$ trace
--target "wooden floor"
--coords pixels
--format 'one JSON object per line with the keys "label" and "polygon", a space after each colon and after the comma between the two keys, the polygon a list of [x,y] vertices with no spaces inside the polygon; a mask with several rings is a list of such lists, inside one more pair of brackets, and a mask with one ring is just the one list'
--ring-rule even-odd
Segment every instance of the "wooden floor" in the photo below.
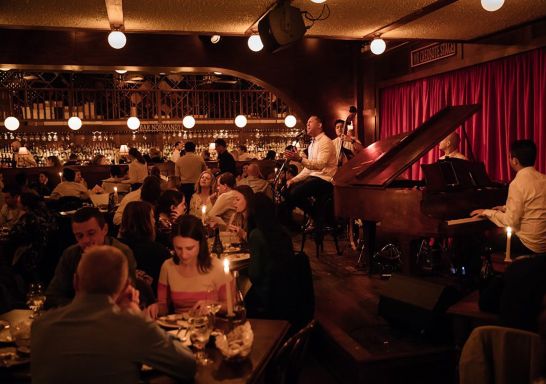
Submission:
{"label": "wooden floor", "polygon": [[[369,277],[366,273],[355,268],[358,257],[350,248],[346,242],[341,242],[344,255],[337,256],[332,242],[328,237],[324,244],[324,251],[317,260],[315,253],[315,244],[308,240],[304,248],[309,257],[313,273],[316,301],[316,317],[320,324],[319,330],[313,340],[310,360],[302,372],[301,383],[398,383],[402,382],[437,383],[454,383],[456,368],[454,348],[450,345],[440,344],[432,344],[416,335],[409,335],[389,326],[377,313],[379,299],[378,288],[386,282],[377,276]],[[299,246],[301,237],[294,235],[294,244]]]}

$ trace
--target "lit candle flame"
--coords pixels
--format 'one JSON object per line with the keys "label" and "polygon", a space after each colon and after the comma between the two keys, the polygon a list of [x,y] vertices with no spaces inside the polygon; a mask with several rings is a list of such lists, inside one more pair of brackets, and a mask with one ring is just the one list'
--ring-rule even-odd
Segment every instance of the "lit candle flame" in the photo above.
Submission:
{"label": "lit candle flame", "polygon": [[206,205],[202,205],[201,210],[202,214],[205,215],[206,213],[207,208]]}
{"label": "lit candle flame", "polygon": [[512,232],[512,228],[508,226],[507,228],[506,226],[506,231],[508,236],[511,236]]}
{"label": "lit candle flame", "polygon": [[118,190],[117,186],[114,186],[114,192],[117,193],[118,191]]}
{"label": "lit candle flame", "polygon": [[226,258],[224,258],[223,263],[224,267],[224,271],[227,275],[230,271],[230,263],[228,259]]}

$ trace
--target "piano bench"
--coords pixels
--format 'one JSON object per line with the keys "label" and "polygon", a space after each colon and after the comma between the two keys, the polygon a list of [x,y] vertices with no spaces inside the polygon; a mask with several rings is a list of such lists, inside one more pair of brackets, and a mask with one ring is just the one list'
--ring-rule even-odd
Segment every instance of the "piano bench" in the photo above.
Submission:
{"label": "piano bench", "polygon": [[474,328],[485,325],[498,325],[500,322],[497,314],[481,311],[479,307],[479,291],[475,290],[447,309],[446,314],[452,318],[452,326],[454,341],[456,345],[462,348],[468,337]]}

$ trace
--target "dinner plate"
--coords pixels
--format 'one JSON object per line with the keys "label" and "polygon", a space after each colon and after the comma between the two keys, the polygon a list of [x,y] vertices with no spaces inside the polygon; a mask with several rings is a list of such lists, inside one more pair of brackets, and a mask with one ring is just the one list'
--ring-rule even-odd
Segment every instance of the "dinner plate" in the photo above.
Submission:
{"label": "dinner plate", "polygon": [[157,324],[163,327],[168,328],[189,328],[188,317],[188,313],[182,313],[180,314],[176,314],[164,316],[159,317],[156,321]]}
{"label": "dinner plate", "polygon": [[250,254],[248,253],[237,253],[233,254],[227,255],[227,257],[231,262],[242,261],[250,259]]}
{"label": "dinner plate", "polygon": [[26,364],[30,362],[30,357],[22,357],[17,354],[15,347],[7,347],[5,348],[0,348],[0,367],[8,368],[12,366]]}

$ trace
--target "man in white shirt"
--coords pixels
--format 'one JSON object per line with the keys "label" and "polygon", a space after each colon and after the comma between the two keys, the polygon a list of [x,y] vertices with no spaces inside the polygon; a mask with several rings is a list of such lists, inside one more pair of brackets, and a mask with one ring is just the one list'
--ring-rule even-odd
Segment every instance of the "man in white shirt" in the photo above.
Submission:
{"label": "man in white shirt", "polygon": [[75,181],[76,171],[70,168],[64,168],[62,175],[62,182],[57,185],[52,192],[50,196],[51,199],[58,199],[62,197],[68,196],[77,197],[83,200],[89,199],[89,192],[87,188],[83,185]]}
{"label": "man in white shirt", "polygon": [[506,205],[501,207],[495,207],[491,209],[480,209],[472,211],[471,216],[481,216],[487,218],[500,227],[511,227],[515,236],[512,237],[511,250],[514,255],[540,253],[546,252],[546,176],[535,169],[534,164],[536,160],[536,144],[531,140],[517,140],[512,144],[510,152],[510,165],[517,173],[510,185]]}
{"label": "man in white shirt", "polygon": [[175,175],[180,177],[180,187],[185,196],[185,200],[189,207],[189,203],[194,192],[195,183],[199,180],[200,174],[208,168],[203,158],[195,153],[196,146],[193,142],[189,141],[184,144],[185,153],[175,164]]}
{"label": "man in white shirt", "polygon": [[[311,116],[307,122],[307,134],[312,137],[312,141],[308,149],[308,158],[304,158],[295,152],[289,151],[285,151],[285,158],[296,161],[301,162],[304,167],[302,171],[292,179],[287,181],[288,193],[286,202],[286,206],[289,212],[296,206],[302,209],[309,214],[314,221],[317,228],[321,228],[324,216],[323,208],[321,210],[321,202],[327,197],[331,195],[333,190],[332,179],[337,170],[337,163],[335,149],[331,139],[327,137],[323,131],[322,122],[318,116]],[[311,209],[309,202],[309,197],[314,197],[317,201],[314,207],[316,209]]]}
{"label": "man in white shirt", "polygon": [[172,152],[170,160],[174,163],[176,164],[176,163],[180,157],[180,153],[182,148],[182,143],[178,141],[174,144],[173,152]]}
{"label": "man in white shirt", "polygon": [[455,132],[453,132],[449,135],[439,143],[439,149],[445,154],[439,158],[443,160],[447,157],[451,158],[455,158],[464,160],[468,160],[467,157],[458,151],[459,146],[460,142],[460,136]]}
{"label": "man in white shirt", "polygon": [[347,134],[344,134],[344,129],[345,123],[342,119],[335,120],[335,125],[336,137],[333,141],[336,153],[338,167],[348,160],[362,149],[362,145],[360,141],[356,139],[352,136],[352,129],[347,131]]}

